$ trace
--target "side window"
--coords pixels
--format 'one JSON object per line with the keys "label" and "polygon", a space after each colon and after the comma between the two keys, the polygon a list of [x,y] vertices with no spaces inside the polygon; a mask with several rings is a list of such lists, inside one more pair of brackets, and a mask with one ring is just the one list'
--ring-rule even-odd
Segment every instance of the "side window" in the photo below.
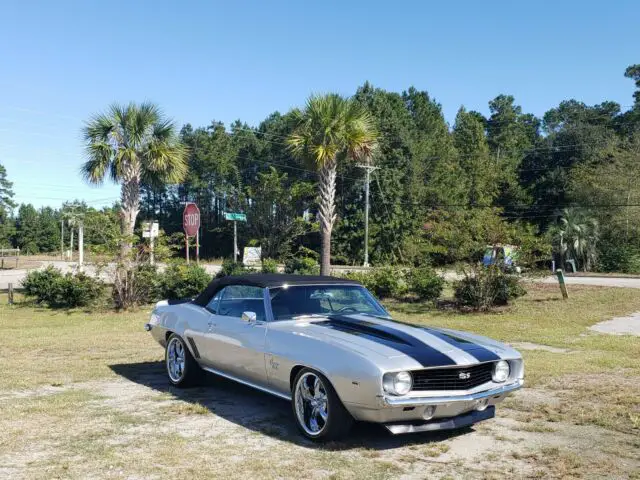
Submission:
{"label": "side window", "polygon": [[224,288],[221,292],[219,305],[217,313],[220,315],[240,318],[243,312],[248,311],[255,312],[258,320],[265,320],[265,316],[263,290],[258,287],[239,285],[232,285]]}
{"label": "side window", "polygon": [[222,289],[215,293],[215,294],[212,299],[208,302],[205,308],[216,315],[218,313],[219,305],[219,301],[221,296],[224,289]]}

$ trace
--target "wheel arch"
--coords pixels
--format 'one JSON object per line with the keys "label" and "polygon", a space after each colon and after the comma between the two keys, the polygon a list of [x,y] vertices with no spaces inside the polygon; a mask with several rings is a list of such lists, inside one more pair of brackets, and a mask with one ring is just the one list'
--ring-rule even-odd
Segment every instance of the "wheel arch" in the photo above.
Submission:
{"label": "wheel arch", "polygon": [[294,365],[291,369],[289,376],[290,393],[293,395],[294,382],[296,377],[300,371],[306,368],[317,372],[323,375],[331,384],[335,391],[335,386],[329,375],[322,369],[316,367],[299,363]]}

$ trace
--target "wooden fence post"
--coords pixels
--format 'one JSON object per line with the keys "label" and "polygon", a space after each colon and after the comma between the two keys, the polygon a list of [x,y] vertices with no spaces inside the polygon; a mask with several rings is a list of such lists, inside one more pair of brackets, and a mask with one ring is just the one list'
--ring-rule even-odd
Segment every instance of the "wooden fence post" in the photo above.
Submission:
{"label": "wooden fence post", "polygon": [[568,293],[567,288],[565,282],[564,273],[562,269],[558,269],[557,271],[556,269],[556,275],[557,275],[560,287],[562,294],[564,300],[568,299]]}
{"label": "wooden fence post", "polygon": [[13,285],[12,283],[8,283],[8,304],[11,305],[14,303],[14,294]]}

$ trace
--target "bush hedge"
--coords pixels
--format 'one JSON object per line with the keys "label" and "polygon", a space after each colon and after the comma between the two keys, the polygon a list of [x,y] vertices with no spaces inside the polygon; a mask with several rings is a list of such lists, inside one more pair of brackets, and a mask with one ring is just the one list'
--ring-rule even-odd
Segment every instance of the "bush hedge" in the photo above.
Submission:
{"label": "bush hedge", "polygon": [[218,278],[231,275],[241,275],[246,273],[255,272],[255,270],[251,268],[245,266],[243,263],[234,261],[233,259],[225,259],[222,264],[221,269],[216,275],[217,279]]}
{"label": "bush hedge", "polygon": [[403,299],[408,295],[412,295],[422,301],[434,301],[438,299],[442,292],[444,285],[444,280],[430,267],[425,266],[408,269],[387,266],[364,272],[348,272],[345,277],[359,282],[379,298],[390,298]]}
{"label": "bush hedge", "polygon": [[278,273],[278,265],[276,260],[272,259],[263,259],[262,262],[261,273],[270,274],[274,273]]}
{"label": "bush hedge", "polygon": [[210,282],[212,278],[202,267],[195,265],[174,264],[167,267],[161,276],[161,285],[162,297],[166,299],[175,299],[190,298],[195,296],[202,292]]}
{"label": "bush hedge", "polygon": [[306,275],[318,275],[320,271],[320,267],[317,260],[313,258],[309,257],[293,257],[285,260],[285,273],[291,274]]}
{"label": "bush hedge", "polygon": [[23,281],[22,286],[27,297],[34,297],[37,302],[45,304],[53,308],[69,308],[89,306],[101,296],[104,289],[103,283],[83,273],[74,274],[70,273],[64,274],[56,268],[50,266],[43,270],[36,270],[29,272]]}
{"label": "bush hedge", "polygon": [[521,282],[520,278],[515,275],[507,274],[493,266],[488,268],[478,267],[471,274],[467,274],[464,278],[454,284],[454,297],[460,306],[470,307],[476,310],[486,310],[494,306],[507,305],[510,301],[527,293]]}
{"label": "bush hedge", "polygon": [[406,274],[409,292],[415,295],[422,301],[436,301],[442,293],[445,281],[434,269],[429,266],[421,266],[409,270]]}

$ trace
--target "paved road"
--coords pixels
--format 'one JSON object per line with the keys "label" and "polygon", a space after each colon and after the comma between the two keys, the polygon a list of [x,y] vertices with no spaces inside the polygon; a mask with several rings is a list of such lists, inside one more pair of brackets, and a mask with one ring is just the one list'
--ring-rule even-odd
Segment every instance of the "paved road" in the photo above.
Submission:
{"label": "paved road", "polygon": [[[590,277],[592,276],[579,277],[567,276],[565,279],[566,284],[601,286],[631,288],[640,288],[640,278],[605,277],[607,276],[599,277]],[[558,280],[555,276],[543,278],[542,283],[553,283],[557,284]]]}
{"label": "paved road", "polygon": [[[18,288],[21,282],[27,274],[27,270],[0,270],[0,290],[6,290],[9,283],[13,283],[14,288]],[[98,276],[104,281],[110,282],[116,265],[112,263],[98,270],[95,266],[89,264],[84,266],[84,272],[93,276]],[[57,261],[44,261],[39,269],[43,269],[50,265],[60,270],[64,273],[77,271],[77,263],[73,262]],[[222,268],[218,265],[203,265],[206,271],[212,275],[218,272]],[[161,269],[165,265],[160,265]]]}
{"label": "paved road", "polygon": [[[566,279],[566,283],[570,285],[573,284],[616,287],[632,288],[636,288],[640,289],[640,278],[593,277],[568,277]],[[8,283],[13,283],[14,287],[18,287],[28,271],[24,270],[2,270],[0,273],[0,290],[4,290],[8,288]],[[43,268],[50,264],[64,272],[72,272],[77,270],[77,264],[63,261],[52,261],[48,262],[43,262]],[[111,264],[99,272],[100,278],[108,282],[112,276],[115,265]],[[205,264],[204,267],[207,272],[213,275],[219,271],[221,267],[218,265]],[[539,280],[540,282],[553,284],[557,283],[557,279],[554,275]],[[447,280],[453,280],[458,279],[458,275],[454,272],[447,271],[444,275]],[[88,264],[85,268],[85,272],[92,275],[97,275],[96,268]],[[348,267],[341,268],[339,267],[335,269],[349,270],[354,268]]]}

